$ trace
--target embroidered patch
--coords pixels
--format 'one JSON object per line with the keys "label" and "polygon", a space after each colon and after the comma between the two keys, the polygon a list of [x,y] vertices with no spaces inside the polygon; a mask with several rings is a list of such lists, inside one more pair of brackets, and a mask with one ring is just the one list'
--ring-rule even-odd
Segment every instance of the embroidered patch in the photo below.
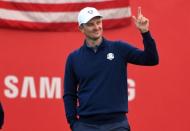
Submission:
{"label": "embroidered patch", "polygon": [[108,61],[109,60],[113,60],[114,58],[114,54],[112,53],[108,53],[107,56]]}

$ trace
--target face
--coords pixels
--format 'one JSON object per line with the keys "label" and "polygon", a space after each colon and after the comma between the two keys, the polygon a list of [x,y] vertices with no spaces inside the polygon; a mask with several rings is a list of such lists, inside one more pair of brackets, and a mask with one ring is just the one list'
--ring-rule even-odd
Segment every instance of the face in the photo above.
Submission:
{"label": "face", "polygon": [[102,37],[102,31],[103,33],[102,24],[102,18],[100,17],[95,17],[91,19],[88,23],[84,24],[82,24],[79,28],[82,33],[84,33],[87,38],[87,39],[96,40]]}

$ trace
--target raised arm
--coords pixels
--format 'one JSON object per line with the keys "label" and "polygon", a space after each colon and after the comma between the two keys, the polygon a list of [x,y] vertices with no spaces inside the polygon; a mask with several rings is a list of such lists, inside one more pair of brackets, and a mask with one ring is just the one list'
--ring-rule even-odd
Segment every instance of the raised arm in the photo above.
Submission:
{"label": "raised arm", "polygon": [[142,15],[141,8],[142,7],[138,7],[138,11],[137,16],[133,16],[134,22],[136,26],[140,31],[143,38],[144,50],[141,50],[126,43],[122,42],[120,42],[120,46],[118,46],[120,51],[120,52],[126,61],[126,62],[139,65],[147,65],[149,66],[156,65],[159,63],[159,59],[157,50],[155,41],[152,37],[149,30],[149,19],[148,19]]}

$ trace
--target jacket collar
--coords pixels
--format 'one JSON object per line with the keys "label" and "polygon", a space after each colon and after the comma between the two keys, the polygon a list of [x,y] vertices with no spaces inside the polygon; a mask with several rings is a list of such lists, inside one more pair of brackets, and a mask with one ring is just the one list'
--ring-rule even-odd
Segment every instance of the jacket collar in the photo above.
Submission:
{"label": "jacket collar", "polygon": [[[106,41],[107,41],[103,36],[102,39],[102,43],[101,41],[100,45],[99,45],[94,48],[97,48],[97,50],[104,48],[106,45]],[[94,50],[93,48],[95,47],[89,47],[86,42],[86,40],[84,40],[83,46],[84,48]]]}

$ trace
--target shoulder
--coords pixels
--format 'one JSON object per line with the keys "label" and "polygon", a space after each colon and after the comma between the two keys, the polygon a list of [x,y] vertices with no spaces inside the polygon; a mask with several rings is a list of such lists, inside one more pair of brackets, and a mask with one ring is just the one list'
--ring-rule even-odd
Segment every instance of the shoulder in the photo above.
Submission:
{"label": "shoulder", "polygon": [[81,45],[81,47],[70,52],[67,57],[67,61],[71,63],[72,63],[78,59],[83,49],[81,48],[83,48]]}
{"label": "shoulder", "polygon": [[69,53],[68,58],[72,58],[78,56],[80,53],[82,49],[82,47],[79,48],[74,50]]}

